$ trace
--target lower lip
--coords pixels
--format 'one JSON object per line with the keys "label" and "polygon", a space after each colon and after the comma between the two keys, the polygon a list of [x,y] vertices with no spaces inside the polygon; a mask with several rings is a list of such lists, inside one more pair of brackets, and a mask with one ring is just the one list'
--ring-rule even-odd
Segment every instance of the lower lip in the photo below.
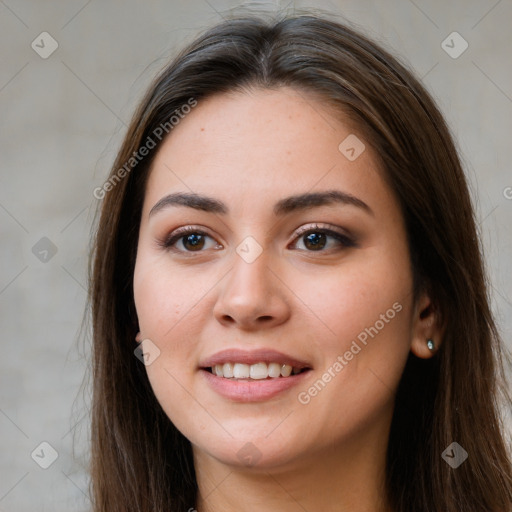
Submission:
{"label": "lower lip", "polygon": [[310,370],[294,375],[287,377],[283,377],[255,380],[236,380],[219,377],[202,368],[200,372],[203,376],[210,387],[216,392],[224,397],[237,402],[255,402],[267,400],[301,383],[309,374]]}

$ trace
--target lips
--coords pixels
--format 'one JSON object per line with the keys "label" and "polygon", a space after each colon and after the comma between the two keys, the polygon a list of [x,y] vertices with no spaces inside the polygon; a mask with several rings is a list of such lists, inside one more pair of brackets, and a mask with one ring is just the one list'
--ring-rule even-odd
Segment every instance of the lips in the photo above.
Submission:
{"label": "lips", "polygon": [[262,380],[240,379],[225,378],[213,374],[203,369],[199,371],[200,377],[203,381],[211,390],[224,399],[233,402],[246,403],[267,401],[291,391],[294,388],[304,389],[309,378],[311,372],[307,370],[297,374],[286,377],[272,378],[267,378]]}
{"label": "lips", "polygon": [[205,370],[209,370],[216,365],[222,365],[225,363],[242,363],[248,365],[253,365],[259,363],[266,363],[267,365],[271,363],[278,363],[281,365],[288,365],[297,370],[312,369],[312,366],[307,362],[275,350],[271,349],[260,349],[248,351],[237,349],[225,349],[206,358],[199,363],[199,368]]}
{"label": "lips", "polygon": [[[224,398],[234,402],[260,402],[269,400],[290,390],[308,378],[312,365],[305,361],[281,352],[271,349],[260,349],[248,351],[237,349],[225,349],[201,360],[198,370],[203,381],[216,393]],[[245,377],[248,367],[257,369],[264,366],[268,366],[268,372],[267,377],[261,373],[253,377],[257,378]],[[242,378],[228,377],[224,376],[222,368],[231,367],[235,373],[237,365],[239,371],[245,372]],[[282,373],[274,378],[270,376],[271,368],[276,368],[279,364]]]}

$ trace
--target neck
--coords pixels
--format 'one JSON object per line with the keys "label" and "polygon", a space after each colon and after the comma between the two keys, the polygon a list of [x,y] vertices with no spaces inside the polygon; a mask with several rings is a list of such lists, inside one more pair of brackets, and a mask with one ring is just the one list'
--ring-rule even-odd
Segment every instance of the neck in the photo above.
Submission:
{"label": "neck", "polygon": [[268,512],[278,510],[282,512],[302,511],[315,512],[390,512],[385,489],[385,455],[387,443],[379,442],[358,442],[338,448],[331,447],[323,452],[301,457],[278,467],[261,468],[255,467],[245,468],[224,464],[203,452],[197,452],[194,457],[198,486],[197,512],[238,512],[253,511],[256,507],[259,512]]}

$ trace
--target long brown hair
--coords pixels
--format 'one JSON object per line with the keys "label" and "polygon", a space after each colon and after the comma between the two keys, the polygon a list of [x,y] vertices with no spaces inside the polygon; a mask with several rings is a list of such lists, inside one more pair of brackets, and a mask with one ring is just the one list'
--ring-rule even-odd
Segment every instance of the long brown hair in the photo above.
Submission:
{"label": "long brown hair", "polygon": [[[327,104],[351,116],[381,159],[387,180],[399,201],[406,224],[414,275],[414,294],[427,289],[446,326],[439,353],[427,361],[410,354],[396,396],[387,456],[387,492],[395,512],[512,512],[512,468],[499,405],[511,406],[503,363],[506,355],[490,310],[487,284],[474,214],[466,181],[452,137],[435,103],[413,74],[387,51],[345,23],[313,14],[267,19],[259,15],[231,18],[206,31],[172,60],[155,79],[135,112],[107,182],[98,192],[102,208],[89,267],[93,334],[93,373],[91,486],[95,512],[186,512],[196,504],[197,487],[190,443],[174,426],[156,400],[143,365],[134,355],[138,327],[132,285],[142,206],[150,165],[164,137],[155,137],[163,125],[172,137],[171,117],[178,118],[183,106],[215,94],[253,87],[274,88],[286,86],[314,94]],[[442,452],[455,440],[470,456],[455,470],[443,460]],[[152,139],[150,151],[141,151]]]}

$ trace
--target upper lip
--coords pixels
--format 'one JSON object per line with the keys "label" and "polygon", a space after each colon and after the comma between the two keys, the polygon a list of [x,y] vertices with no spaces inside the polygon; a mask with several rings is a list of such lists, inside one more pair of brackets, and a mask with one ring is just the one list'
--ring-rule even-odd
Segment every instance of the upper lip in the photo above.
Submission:
{"label": "upper lip", "polygon": [[287,364],[297,369],[312,368],[308,363],[278,351],[264,348],[250,351],[233,348],[220,351],[202,360],[199,366],[202,368],[209,368],[219,364],[230,362],[236,363],[255,364],[261,362],[267,363],[277,362],[275,363]]}

